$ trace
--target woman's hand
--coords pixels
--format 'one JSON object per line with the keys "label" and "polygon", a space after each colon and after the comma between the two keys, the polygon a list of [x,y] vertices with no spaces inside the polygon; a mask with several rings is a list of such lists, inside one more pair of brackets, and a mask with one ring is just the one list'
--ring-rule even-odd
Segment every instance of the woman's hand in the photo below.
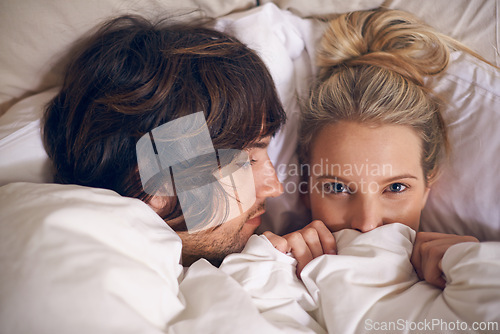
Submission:
{"label": "woman's hand", "polygon": [[477,238],[470,236],[464,236],[431,232],[418,232],[416,236],[416,240],[414,244],[413,251],[411,258],[411,262],[419,278],[439,288],[444,289],[446,285],[446,281],[443,277],[443,273],[441,265],[442,258],[449,247],[456,244],[466,242],[478,242]]}
{"label": "woman's hand", "polygon": [[273,245],[275,248],[284,253],[291,252],[297,261],[297,267],[296,272],[298,277],[300,278],[300,274],[305,265],[317,257],[324,254],[336,254],[336,243],[333,235],[322,221],[316,220],[299,230],[295,231],[281,237],[271,232],[264,232],[264,234]]}

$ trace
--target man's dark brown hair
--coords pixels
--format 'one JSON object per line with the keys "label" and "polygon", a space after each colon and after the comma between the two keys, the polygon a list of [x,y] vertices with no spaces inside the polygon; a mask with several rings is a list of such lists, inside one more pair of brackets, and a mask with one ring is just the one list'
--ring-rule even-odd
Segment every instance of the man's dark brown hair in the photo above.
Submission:
{"label": "man's dark brown hair", "polygon": [[[154,23],[137,16],[125,16],[110,21],[82,43],[68,67],[61,91],[46,108],[43,131],[44,145],[55,167],[55,181],[59,183],[74,184],[111,189],[124,196],[136,197],[146,202],[152,197],[143,191],[137,167],[136,144],[140,137],[162,124],[183,116],[203,110],[215,148],[243,149],[258,139],[275,133],[284,122],[285,116],[271,77],[263,61],[251,50],[235,38],[197,24],[170,24],[166,21]],[[178,209],[178,204],[170,210],[170,218]]]}

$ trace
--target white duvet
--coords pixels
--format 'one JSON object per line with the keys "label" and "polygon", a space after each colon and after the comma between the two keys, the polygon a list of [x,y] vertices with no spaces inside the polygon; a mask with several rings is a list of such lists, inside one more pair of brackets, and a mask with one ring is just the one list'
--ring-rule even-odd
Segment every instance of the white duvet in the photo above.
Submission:
{"label": "white duvet", "polygon": [[306,266],[301,274],[303,284],[295,278],[295,260],[277,251],[264,236],[252,236],[243,253],[228,256],[220,268],[236,279],[253,298],[255,303],[264,314],[268,312],[271,304],[273,313],[286,314],[292,319],[296,319],[290,312],[290,305],[298,305],[309,312],[315,320],[331,333],[360,333],[374,331],[412,332],[417,331],[457,332],[457,329],[479,329],[490,324],[496,333],[500,324],[500,243],[464,243],[450,247],[443,258],[442,265],[447,282],[446,288],[441,290],[419,280],[410,262],[415,232],[407,226],[400,224],[389,224],[364,234],[353,230],[345,230],[335,233],[339,255],[324,255],[314,260]]}
{"label": "white duvet", "polygon": [[0,333],[13,333],[237,333],[358,333],[371,326],[378,329],[386,323],[402,320],[410,322],[434,321],[449,322],[462,321],[468,325],[483,321],[500,321],[500,243],[466,243],[451,247],[444,256],[443,267],[448,283],[444,292],[418,281],[409,260],[414,232],[404,225],[391,224],[363,235],[350,229],[335,233],[340,255],[323,255],[307,265],[302,274],[303,283],[295,275],[295,259],[276,250],[264,236],[252,236],[244,251],[227,257],[219,269],[200,259],[187,270],[179,264],[181,243],[178,237],[149,207],[139,200],[121,197],[112,191],[67,185],[15,183],[0,188]]}
{"label": "white duvet", "polygon": [[[246,290],[229,275],[203,260],[199,260],[187,270],[180,265],[181,241],[177,235],[156,213],[140,200],[122,197],[112,191],[70,185],[13,183],[0,188],[0,333],[94,333],[275,333],[313,333],[309,327],[321,329],[306,313],[303,325],[300,319],[289,320],[270,319],[261,313]],[[293,315],[305,314],[298,308]]]}

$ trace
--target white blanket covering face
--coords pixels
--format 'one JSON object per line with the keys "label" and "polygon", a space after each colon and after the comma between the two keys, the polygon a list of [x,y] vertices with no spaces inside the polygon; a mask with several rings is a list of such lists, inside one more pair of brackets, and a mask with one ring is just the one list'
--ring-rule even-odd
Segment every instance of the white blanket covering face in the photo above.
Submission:
{"label": "white blanket covering face", "polygon": [[304,286],[295,277],[295,261],[274,249],[264,236],[252,237],[243,253],[229,255],[220,268],[236,279],[250,293],[261,312],[267,312],[268,305],[274,305],[274,312],[281,312],[296,320],[290,310],[290,305],[298,305],[311,314],[330,333],[362,333],[379,329],[385,332],[384,326],[394,326],[395,332],[410,332],[420,326],[424,330],[433,329],[439,332],[456,331],[453,327],[459,320],[461,326],[474,326],[475,322],[494,322],[500,326],[500,243],[461,243],[449,248],[442,261],[443,270],[447,280],[447,286],[443,291],[419,280],[410,262],[415,232],[407,226],[400,224],[389,224],[367,233],[361,233],[354,230],[343,230],[334,234],[337,241],[339,255],[324,255],[314,260],[305,267],[301,275]]}

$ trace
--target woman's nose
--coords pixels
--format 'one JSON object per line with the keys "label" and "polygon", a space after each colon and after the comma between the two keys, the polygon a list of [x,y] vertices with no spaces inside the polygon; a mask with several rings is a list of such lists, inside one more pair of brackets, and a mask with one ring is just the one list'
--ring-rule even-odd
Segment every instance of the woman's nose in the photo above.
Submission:
{"label": "woman's nose", "polygon": [[351,223],[351,228],[359,231],[364,233],[372,230],[382,225],[383,225],[383,219],[381,209],[379,204],[376,198],[373,198],[369,195],[361,194],[358,199],[356,199],[357,202],[353,211],[354,212]]}
{"label": "woman's nose", "polygon": [[270,160],[267,160],[263,165],[258,172],[254,174],[255,181],[256,187],[256,196],[259,198],[277,197],[283,193],[283,187],[281,183],[278,179],[275,169]]}

